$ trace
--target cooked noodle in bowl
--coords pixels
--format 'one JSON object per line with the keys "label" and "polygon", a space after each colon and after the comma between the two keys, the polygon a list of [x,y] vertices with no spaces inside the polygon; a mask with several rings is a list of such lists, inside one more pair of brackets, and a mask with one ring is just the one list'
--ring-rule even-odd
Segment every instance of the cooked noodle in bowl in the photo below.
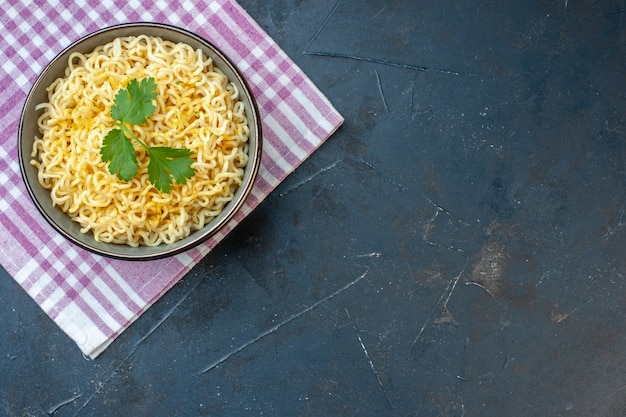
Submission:
{"label": "cooked noodle in bowl", "polygon": [[[53,202],[80,224],[82,232],[91,232],[98,241],[132,245],[156,245],[174,242],[201,228],[218,214],[233,197],[242,180],[247,160],[248,123],[238,90],[201,50],[194,50],[191,46],[144,35],[118,38],[86,55],[77,52],[70,55],[65,77],[57,79],[49,88],[49,101],[36,107],[44,110],[37,123],[43,137],[35,139],[31,163],[37,167],[40,185],[50,190]],[[109,172],[99,153],[103,138],[114,125],[110,112],[117,91],[133,79],[142,79],[153,76],[158,89],[155,114],[144,124],[134,127],[134,133],[148,145],[189,148],[195,155],[195,175],[185,184],[174,184],[170,193],[160,192],[148,181],[146,150],[138,148],[139,172],[131,181],[124,181]]]}
{"label": "cooked noodle in bowl", "polygon": [[[206,239],[231,219],[249,193],[260,163],[260,125],[256,108],[247,85],[235,68],[218,52],[205,49],[204,40],[182,30],[159,24],[130,25],[121,28],[120,36],[112,37],[111,31],[106,42],[96,43],[89,49],[68,50],[63,57],[65,63],[64,70],[56,77],[43,73],[49,81],[36,89],[43,90],[38,101],[29,95],[25,108],[31,106],[37,116],[35,129],[25,127],[24,114],[20,127],[20,162],[29,193],[46,219],[67,237],[89,250],[124,259],[151,259],[178,253]],[[194,174],[185,181],[173,181],[169,192],[157,189],[148,176],[148,151],[134,142],[134,151],[137,161],[137,173],[127,182],[111,171],[101,155],[105,135],[118,125],[111,113],[118,92],[132,81],[151,78],[156,86],[155,110],[143,123],[130,125],[133,135],[150,147],[166,147],[190,150]],[[82,237],[69,228],[54,210],[60,210],[78,226]],[[172,248],[157,253],[146,248],[166,245]],[[49,197],[34,189],[34,180],[48,193]],[[26,140],[27,131],[33,131],[32,139]],[[108,249],[115,246],[124,246],[130,249]],[[52,210],[45,201],[49,198]]]}

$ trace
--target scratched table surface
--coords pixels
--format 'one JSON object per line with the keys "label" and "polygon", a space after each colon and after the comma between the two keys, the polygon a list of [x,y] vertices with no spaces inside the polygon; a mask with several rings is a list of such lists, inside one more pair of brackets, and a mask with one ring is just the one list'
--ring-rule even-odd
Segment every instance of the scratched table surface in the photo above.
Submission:
{"label": "scratched table surface", "polygon": [[243,0],[241,4],[314,81],[346,119],[344,125],[210,254],[123,334],[96,361],[87,359],[3,270],[0,281],[0,416],[626,416],[626,6],[623,0],[486,2],[388,0]]}

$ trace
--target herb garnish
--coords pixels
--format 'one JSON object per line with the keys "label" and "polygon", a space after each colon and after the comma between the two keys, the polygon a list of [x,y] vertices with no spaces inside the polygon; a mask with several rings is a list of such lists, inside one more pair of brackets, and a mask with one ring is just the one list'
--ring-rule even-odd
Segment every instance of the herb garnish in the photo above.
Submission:
{"label": "herb garnish", "polygon": [[186,184],[186,179],[192,177],[196,171],[190,166],[194,161],[190,158],[192,151],[185,148],[176,148],[160,146],[149,146],[135,135],[129,125],[133,125],[145,123],[147,119],[155,111],[156,107],[152,102],[158,95],[154,78],[146,78],[139,82],[133,78],[124,89],[119,90],[114,99],[114,105],[111,110],[111,116],[116,122],[117,127],[109,131],[105,137],[100,151],[102,162],[109,163],[109,173],[116,175],[124,181],[129,181],[131,177],[137,174],[138,162],[131,138],[145,148],[149,156],[148,173],[150,182],[159,190],[165,193],[170,193],[172,184],[172,177],[177,183]]}

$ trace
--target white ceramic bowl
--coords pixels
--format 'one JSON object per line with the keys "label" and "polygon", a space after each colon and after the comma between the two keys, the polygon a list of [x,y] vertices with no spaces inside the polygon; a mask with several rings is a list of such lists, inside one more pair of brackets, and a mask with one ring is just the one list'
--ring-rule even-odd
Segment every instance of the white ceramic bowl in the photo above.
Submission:
{"label": "white ceramic bowl", "polygon": [[[80,39],[66,48],[50,62],[37,79],[27,96],[21,117],[18,135],[18,150],[20,167],[27,190],[36,206],[46,220],[62,235],[78,246],[103,256],[127,260],[151,260],[175,255],[198,245],[220,230],[236,213],[242,206],[253,186],[260,164],[262,144],[261,123],[258,109],[250,88],[240,71],[236,67],[219,49],[203,38],[186,30],[164,24],[143,22],[116,25],[99,30]],[[243,183],[236,192],[232,201],[227,204],[222,212],[202,229],[191,233],[188,237],[171,244],[162,244],[154,247],[148,246],[131,247],[126,245],[97,242],[90,233],[81,233],[79,224],[71,220],[69,216],[57,207],[53,207],[49,190],[44,189],[38,182],[36,168],[30,164],[32,147],[35,136],[39,135],[37,121],[40,111],[35,110],[36,105],[48,100],[46,89],[54,80],[64,75],[69,56],[72,52],[79,51],[86,54],[118,37],[141,35],[157,36],[175,42],[183,42],[200,49],[214,61],[214,65],[224,72],[240,91],[240,96],[244,103],[250,129],[249,146],[249,160],[244,173]]]}

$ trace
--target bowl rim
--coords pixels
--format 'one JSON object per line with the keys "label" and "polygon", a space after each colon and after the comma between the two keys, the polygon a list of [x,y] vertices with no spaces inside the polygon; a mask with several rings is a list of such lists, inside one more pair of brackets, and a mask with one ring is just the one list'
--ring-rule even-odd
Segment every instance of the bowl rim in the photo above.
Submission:
{"label": "bowl rim", "polygon": [[[129,22],[103,27],[77,39],[61,50],[45,67],[37,77],[26,96],[20,116],[18,131],[18,159],[21,175],[29,196],[44,219],[61,235],[72,243],[92,253],[113,259],[135,261],[149,261],[174,256],[200,245],[223,229],[241,209],[255,185],[261,163],[262,149],[262,125],[258,106],[251,87],[242,72],[224,52],[205,38],[191,31],[174,25],[156,22]],[[243,182],[235,192],[233,199],[225,205],[221,213],[209,222],[201,229],[193,232],[185,238],[171,244],[164,243],[154,246],[141,245],[137,248],[124,244],[97,242],[95,247],[84,239],[88,236],[95,242],[92,234],[84,232],[84,236],[72,233],[57,222],[49,212],[55,210],[61,212],[60,208],[51,205],[45,206],[38,196],[34,188],[40,183],[32,184],[25,165],[31,160],[30,151],[23,150],[24,142],[25,116],[37,103],[32,103],[34,94],[41,88],[46,88],[42,81],[53,68],[72,51],[89,41],[103,35],[126,29],[131,31],[145,29],[162,30],[171,35],[190,39],[201,45],[204,51],[219,58],[223,62],[213,62],[217,67],[231,73],[244,90],[240,92],[249,108],[248,123],[251,132],[248,150],[248,162],[244,172]],[[65,64],[54,79],[62,76],[67,64],[65,60]],[[142,34],[138,32],[131,35],[112,36],[110,40],[123,36],[138,36]],[[167,40],[167,36],[155,35]],[[70,219],[73,224],[79,224]],[[105,40],[100,45],[109,41]]]}

